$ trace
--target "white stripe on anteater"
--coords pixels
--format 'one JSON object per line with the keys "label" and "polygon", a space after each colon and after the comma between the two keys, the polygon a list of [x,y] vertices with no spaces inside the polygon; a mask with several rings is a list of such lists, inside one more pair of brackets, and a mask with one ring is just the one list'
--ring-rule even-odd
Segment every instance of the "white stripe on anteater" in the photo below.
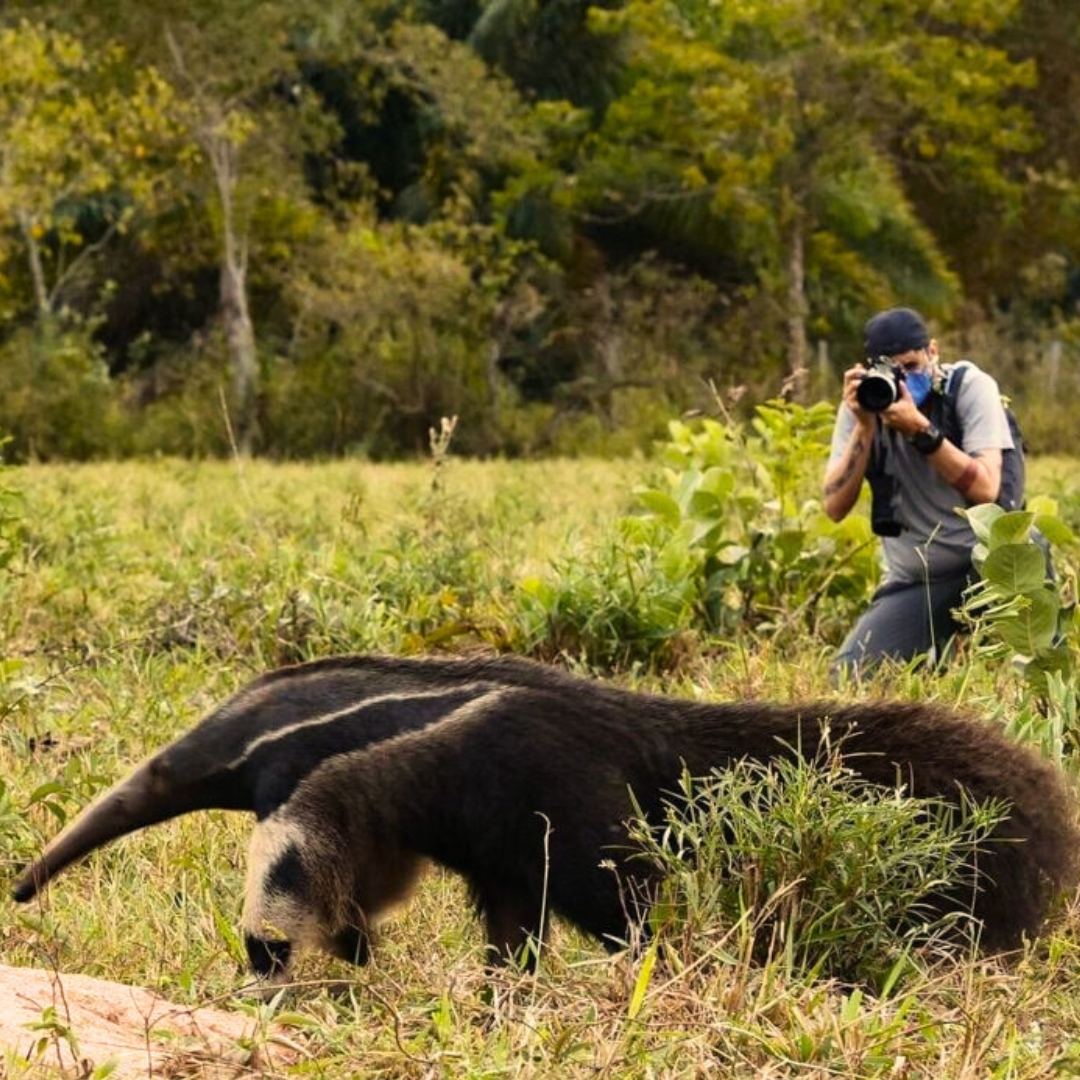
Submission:
{"label": "white stripe on anteater", "polygon": [[[437,700],[446,698],[449,688],[443,688],[407,693],[385,694],[370,698],[358,704],[352,704],[314,717],[306,718],[258,736],[245,746],[239,755],[225,766],[227,770],[237,770],[261,750],[294,737],[302,737],[313,734],[316,729],[347,719],[351,722],[358,721],[362,723],[364,718],[362,714],[365,710],[373,710],[389,704],[414,704],[428,700]],[[485,693],[491,689],[491,684],[473,681],[453,686],[452,693],[470,695]]]}

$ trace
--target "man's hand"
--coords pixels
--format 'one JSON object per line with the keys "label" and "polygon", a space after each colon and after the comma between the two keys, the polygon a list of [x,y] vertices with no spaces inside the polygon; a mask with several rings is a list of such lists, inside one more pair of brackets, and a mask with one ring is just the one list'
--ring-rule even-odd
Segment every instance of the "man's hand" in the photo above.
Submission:
{"label": "man's hand", "polygon": [[860,426],[869,427],[872,423],[874,414],[864,409],[858,401],[857,390],[867,370],[863,365],[857,365],[844,371],[843,382],[842,399],[848,408],[854,415]]}
{"label": "man's hand", "polygon": [[902,381],[899,385],[899,399],[880,414],[884,424],[906,436],[913,436],[929,427],[930,421],[915,404],[905,384]]}

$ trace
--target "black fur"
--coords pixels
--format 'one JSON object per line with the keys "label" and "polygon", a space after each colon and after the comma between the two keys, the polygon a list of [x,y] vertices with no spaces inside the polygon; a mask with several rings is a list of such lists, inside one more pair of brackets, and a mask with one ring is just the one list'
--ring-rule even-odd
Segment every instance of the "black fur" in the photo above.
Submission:
{"label": "black fur", "polygon": [[[695,776],[743,757],[765,758],[801,744],[807,754],[816,754],[821,720],[827,717],[833,737],[844,736],[847,764],[871,782],[891,786],[906,781],[914,794],[958,799],[961,788],[976,799],[1006,799],[1013,809],[980,859],[977,895],[954,898],[984,922],[983,943],[990,949],[1010,948],[1041,926],[1051,894],[1074,880],[1076,842],[1070,798],[1050,766],[1004,739],[996,729],[930,706],[899,703],[849,706],[709,705],[613,691],[595,692],[584,682],[576,690],[501,687],[436,726],[332,760],[306,778],[279,814],[304,829],[323,831],[317,843],[302,847],[311,874],[318,874],[319,851],[399,848],[425,856],[464,875],[487,925],[489,943],[500,955],[520,949],[528,935],[541,936],[540,916],[545,907],[601,939],[623,938],[627,933],[626,888],[641,871],[628,860],[624,822],[633,815],[631,789],[644,810],[655,814],[664,794],[674,790],[684,763]],[[356,859],[344,867],[339,887],[352,896],[379,867]],[[324,874],[320,889],[335,887]]]}
{"label": "black fur", "polygon": [[245,945],[249,963],[253,972],[262,979],[270,980],[279,978],[287,971],[291,957],[291,943],[286,940],[276,940],[245,934]]}
{"label": "black fur", "polygon": [[289,893],[306,899],[307,881],[299,848],[294,844],[288,847],[272,866],[267,877],[267,884],[270,889],[283,893]]}
{"label": "black fur", "polygon": [[477,661],[360,657],[331,660],[273,673],[254,682],[81,815],[16,882],[16,899],[25,899],[66,864],[118,835],[191,809],[213,806],[249,810],[258,816],[245,913],[249,950],[259,953],[263,925],[361,962],[367,955],[367,924],[406,894],[421,860],[431,859],[466,877],[495,955],[505,956],[542,934],[541,912],[546,910],[609,942],[627,934],[626,888],[642,871],[625,857],[625,822],[632,814],[631,790],[646,813],[656,814],[684,767],[697,776],[745,757],[761,760],[796,751],[815,756],[823,719],[843,745],[848,766],[875,784],[905,783],[914,795],[1006,799],[1012,809],[980,860],[977,894],[954,899],[982,919],[987,948],[1008,948],[1039,929],[1054,892],[1075,883],[1077,839],[1072,798],[1054,769],[989,726],[932,705],[889,702],[849,705],[706,704],[627,691],[512,658]]}

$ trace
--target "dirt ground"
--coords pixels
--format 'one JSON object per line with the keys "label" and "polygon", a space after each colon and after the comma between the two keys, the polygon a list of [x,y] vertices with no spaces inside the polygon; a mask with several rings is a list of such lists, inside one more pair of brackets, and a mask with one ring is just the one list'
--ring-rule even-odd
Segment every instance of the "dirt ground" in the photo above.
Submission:
{"label": "dirt ground", "polygon": [[273,1029],[260,1031],[254,1018],[210,1007],[190,1008],[176,1005],[149,990],[88,977],[0,965],[0,1077],[58,1076],[78,1080],[111,1060],[117,1064],[110,1076],[122,1080],[146,1080],[150,1077],[222,1079],[272,1075],[299,1055],[287,1035]]}

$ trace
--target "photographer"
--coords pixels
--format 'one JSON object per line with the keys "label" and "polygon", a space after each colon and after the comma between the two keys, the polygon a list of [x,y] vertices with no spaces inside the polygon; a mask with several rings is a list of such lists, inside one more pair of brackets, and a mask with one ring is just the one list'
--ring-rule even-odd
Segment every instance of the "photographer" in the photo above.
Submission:
{"label": "photographer", "polygon": [[843,642],[834,664],[834,673],[845,671],[858,676],[886,657],[905,662],[919,656],[938,660],[958,627],[952,615],[972,577],[971,554],[976,538],[957,508],[996,500],[1001,482],[1002,450],[1014,445],[995,379],[969,364],[955,401],[960,446],[946,438],[930,418],[945,391],[945,373],[939,363],[937,345],[917,311],[896,307],[876,314],[865,326],[865,363],[846,371],[824,483],[824,510],[833,521],[841,521],[856,504],[864,478],[872,483],[872,527],[882,538],[885,576],[870,605]]}

